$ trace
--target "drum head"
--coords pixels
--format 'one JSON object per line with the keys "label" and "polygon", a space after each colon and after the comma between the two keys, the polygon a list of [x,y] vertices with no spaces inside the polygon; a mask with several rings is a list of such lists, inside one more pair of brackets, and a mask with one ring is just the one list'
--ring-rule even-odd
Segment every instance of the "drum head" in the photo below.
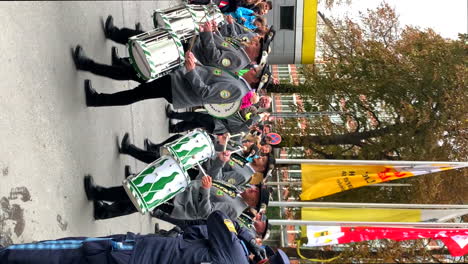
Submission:
{"label": "drum head", "polygon": [[232,103],[220,104],[205,104],[204,107],[210,115],[214,116],[214,117],[223,119],[228,117],[236,113],[239,109],[241,105],[241,101],[240,100]]}

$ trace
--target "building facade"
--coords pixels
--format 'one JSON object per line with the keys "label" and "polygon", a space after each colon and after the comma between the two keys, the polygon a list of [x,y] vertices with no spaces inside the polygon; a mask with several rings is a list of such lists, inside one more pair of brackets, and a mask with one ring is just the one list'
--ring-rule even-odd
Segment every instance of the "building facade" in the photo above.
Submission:
{"label": "building facade", "polygon": [[269,25],[272,25],[276,31],[276,35],[272,45],[272,53],[270,54],[269,61],[272,64],[294,64],[300,63],[304,64],[313,63],[315,56],[316,33],[317,19],[317,0],[273,0],[273,9],[265,16]]}

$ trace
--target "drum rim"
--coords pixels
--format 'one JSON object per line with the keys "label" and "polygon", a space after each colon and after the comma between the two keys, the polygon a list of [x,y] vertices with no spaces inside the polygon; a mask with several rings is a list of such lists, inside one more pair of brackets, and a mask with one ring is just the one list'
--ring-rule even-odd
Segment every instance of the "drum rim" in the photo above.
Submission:
{"label": "drum rim", "polygon": [[[135,39],[129,39],[128,46],[129,46],[128,49],[129,53],[130,63],[136,71],[139,76],[144,80],[146,81],[152,79],[151,75],[155,72],[154,66],[150,64],[150,69],[151,69],[150,73],[150,77],[145,76],[141,70],[138,66],[135,60],[135,57],[133,51],[133,44],[139,42],[139,40]],[[148,59],[148,56],[145,54],[146,59]]]}
{"label": "drum rim", "polygon": [[[205,110],[206,110],[208,114],[219,119],[225,119],[234,115],[240,110],[241,105],[241,101],[240,100],[230,103],[225,103],[228,104],[238,104],[238,106],[234,112],[228,115],[221,115],[219,116],[215,114],[212,114],[206,107]],[[204,106],[207,105],[222,105],[220,104],[204,104]]]}

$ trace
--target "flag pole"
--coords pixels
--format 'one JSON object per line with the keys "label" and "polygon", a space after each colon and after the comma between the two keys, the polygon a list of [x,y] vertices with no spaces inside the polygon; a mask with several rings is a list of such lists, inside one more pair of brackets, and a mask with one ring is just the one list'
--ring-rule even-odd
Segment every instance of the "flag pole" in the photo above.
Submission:
{"label": "flag pole", "polygon": [[364,222],[342,221],[320,221],[298,220],[269,219],[269,224],[274,225],[288,225],[301,226],[305,225],[326,226],[374,226],[397,227],[410,227],[433,228],[468,228],[468,223],[450,223],[428,222]]}
{"label": "flag pole", "polygon": [[[294,186],[298,186],[302,185],[302,182],[300,181],[297,181],[293,182],[269,182],[265,183],[265,185],[270,186],[287,186],[289,185]],[[367,185],[370,187],[395,187],[412,186],[412,184],[408,184],[392,183],[376,183],[378,184]]]}
{"label": "flag pole", "polygon": [[349,203],[327,202],[312,202],[294,201],[284,202],[270,201],[268,206],[271,207],[324,207],[353,208],[387,208],[410,209],[468,209],[468,205],[444,204],[406,204],[384,203]]}
{"label": "flag pole", "polygon": [[468,162],[463,162],[441,161],[401,161],[379,160],[342,160],[320,159],[276,159],[276,164],[319,164],[330,165],[334,164],[341,165],[401,165],[405,166],[418,165],[449,165],[464,166],[468,166]]}

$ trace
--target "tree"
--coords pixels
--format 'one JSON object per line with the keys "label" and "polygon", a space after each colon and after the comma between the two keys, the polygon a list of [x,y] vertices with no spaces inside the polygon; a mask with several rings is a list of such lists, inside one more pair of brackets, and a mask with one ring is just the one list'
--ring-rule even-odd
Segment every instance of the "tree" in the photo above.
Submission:
{"label": "tree", "polygon": [[[401,28],[394,10],[385,3],[377,8],[361,14],[359,19],[328,20],[329,29],[319,36],[323,44],[323,59],[326,63],[305,68],[306,82],[296,88],[288,86],[289,92],[300,93],[304,104],[295,105],[297,112],[339,112],[335,115],[296,119],[284,119],[276,129],[282,136],[284,146],[303,147],[312,151],[304,154],[304,158],[350,159],[445,160],[468,161],[468,89],[467,85],[468,71],[468,34],[463,34],[456,40],[444,39],[429,28],[424,30],[409,26]],[[412,188],[380,188],[364,187],[318,199],[318,201],[422,203],[466,203],[468,199],[466,176],[468,169],[440,173],[433,175],[403,179],[399,181],[413,183]],[[348,262],[343,260],[372,258],[377,256],[385,262],[439,262],[434,254],[426,253],[422,244],[413,247],[419,251],[401,247],[401,242],[384,242],[376,246],[369,242],[355,244],[337,263]],[[376,252],[366,257],[370,247]],[[300,122],[302,130],[297,129]]]}
{"label": "tree", "polygon": [[[308,81],[295,89],[287,85],[289,91],[301,92],[303,100],[310,103],[298,107],[298,111],[319,111],[338,112],[342,123],[333,122],[329,116],[318,118],[299,120],[307,124],[300,137],[293,135],[283,137],[284,143],[293,146],[306,146],[314,150],[314,157],[377,159],[436,159],[466,160],[468,148],[467,144],[468,130],[466,119],[468,115],[467,68],[467,35],[461,35],[459,40],[450,40],[444,39],[431,30],[422,30],[412,27],[400,29],[395,11],[386,4],[382,4],[379,8],[361,16],[360,22],[355,22],[348,18],[331,22],[333,27],[320,36],[324,46],[323,56],[326,63],[318,67],[303,68]],[[284,128],[288,129],[287,122]]]}

